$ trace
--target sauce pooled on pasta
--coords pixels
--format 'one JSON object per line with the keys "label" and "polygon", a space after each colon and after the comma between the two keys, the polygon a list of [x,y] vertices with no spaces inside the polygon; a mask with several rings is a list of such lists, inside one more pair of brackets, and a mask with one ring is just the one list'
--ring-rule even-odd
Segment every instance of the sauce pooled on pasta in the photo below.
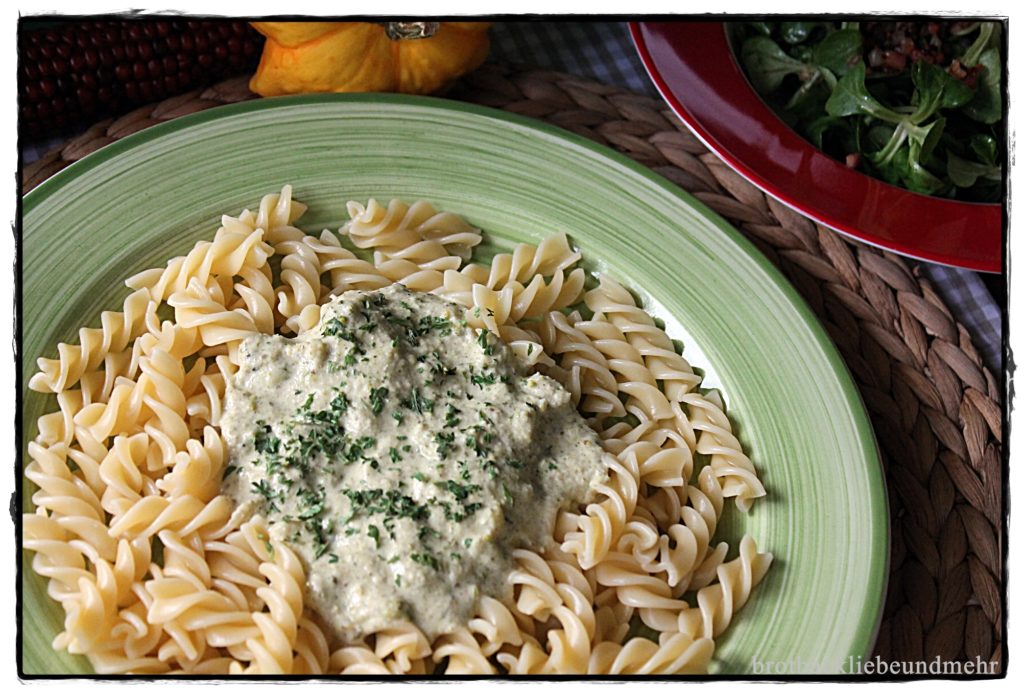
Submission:
{"label": "sauce pooled on pasta", "polygon": [[323,307],[319,325],[294,339],[257,334],[239,345],[239,369],[228,381],[221,427],[231,458],[221,489],[247,512],[264,514],[275,537],[287,542],[303,560],[307,573],[307,599],[339,637],[354,639],[399,621],[413,621],[430,639],[468,622],[479,595],[503,596],[516,548],[542,549],[551,542],[557,510],[583,504],[608,473],[599,441],[572,406],[570,395],[558,382],[538,374],[525,376],[511,349],[489,332],[468,326],[464,308],[433,295],[411,292],[397,284],[374,292],[348,291]]}

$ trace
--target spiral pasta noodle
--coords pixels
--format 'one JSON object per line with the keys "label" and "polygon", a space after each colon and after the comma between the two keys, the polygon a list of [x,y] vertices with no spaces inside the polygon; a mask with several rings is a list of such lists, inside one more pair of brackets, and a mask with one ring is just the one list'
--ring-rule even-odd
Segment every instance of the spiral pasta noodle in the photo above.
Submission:
{"label": "spiral pasta noodle", "polygon": [[[468,221],[423,202],[348,203],[349,223],[311,236],[295,226],[305,209],[287,186],[236,217],[224,216],[215,235],[164,266],[133,275],[122,310],[101,313],[100,327],[80,329],[77,344],[59,344],[55,358],[40,358],[29,388],[55,396],[55,406],[39,419],[25,469],[34,510],[22,517],[24,547],[33,553],[32,566],[66,616],[53,647],[86,656],[98,674],[288,674],[301,675],[550,674],[639,675],[705,672],[714,655],[716,639],[729,627],[767,571],[772,558],[744,536],[733,559],[715,535],[727,502],[747,511],[766,492],[735,434],[717,393],[700,390],[701,378],[629,292],[606,276],[592,287],[564,233],[496,255],[488,266],[470,261],[483,236]],[[482,595],[466,624],[431,641],[412,623],[396,622],[351,642],[338,639],[305,600],[305,565],[286,543],[274,538],[262,517],[245,518],[220,491],[221,478],[231,473],[230,455],[219,429],[226,383],[236,370],[238,343],[252,333],[300,334],[318,323],[321,305],[345,291],[378,289],[397,282],[415,291],[434,292],[466,307],[469,324],[497,334],[528,367],[561,381],[601,441],[607,474],[588,503],[559,513],[551,543],[544,551],[518,550],[505,595]]]}

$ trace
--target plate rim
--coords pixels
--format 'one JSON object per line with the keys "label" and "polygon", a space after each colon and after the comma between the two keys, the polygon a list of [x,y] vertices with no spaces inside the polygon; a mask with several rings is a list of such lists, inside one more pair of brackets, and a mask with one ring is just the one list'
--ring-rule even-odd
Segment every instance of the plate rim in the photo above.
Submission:
{"label": "plate rim", "polygon": [[[139,146],[186,129],[253,111],[306,106],[365,104],[387,107],[399,106],[458,111],[491,120],[497,120],[587,149],[634,173],[703,217],[755,263],[793,308],[799,319],[809,331],[832,373],[853,416],[851,428],[864,449],[871,515],[876,521],[871,531],[871,553],[865,557],[874,568],[867,576],[870,593],[879,594],[875,610],[866,609],[858,622],[850,627],[850,656],[869,656],[878,636],[887,596],[891,539],[888,494],[881,454],[867,408],[848,367],[822,324],[796,289],[756,246],[716,212],[686,190],[622,153],[572,132],[536,119],[484,106],[437,97],[387,93],[333,93],[285,96],[244,101],[215,107],[160,123],[115,141],[62,169],[21,197],[18,244],[24,243],[23,218],[62,188],[110,159]],[[19,455],[23,456],[27,441],[23,431],[27,422],[23,421],[16,432],[20,440]],[[19,473],[17,491],[23,501],[24,473]],[[19,394],[18,411],[20,415],[27,382],[23,382]],[[19,375],[24,368],[26,354],[19,348]],[[22,282],[23,254],[19,248],[19,289]],[[18,579],[19,621],[22,616],[21,583]],[[19,524],[19,566],[24,551]],[[22,310],[23,295],[18,291],[18,310]],[[18,648],[19,670],[23,652]]]}
{"label": "plate rim", "polygon": [[[658,67],[645,33],[661,22],[647,21],[632,21],[629,28],[634,47],[647,73],[662,98],[695,136],[733,170],[764,193],[797,212],[845,236],[878,248],[911,258],[945,266],[990,273],[1002,273],[1006,257],[1004,249],[1007,212],[1004,203],[988,203],[952,200],[915,193],[851,170],[849,180],[866,178],[869,184],[890,198],[897,198],[901,201],[911,200],[916,208],[930,200],[936,200],[953,208],[972,210],[975,218],[998,215],[1000,219],[999,236],[996,243],[996,255],[974,259],[965,259],[946,250],[916,246],[899,239],[889,239],[873,231],[860,229],[848,218],[831,214],[826,210],[793,196],[790,191],[781,190],[775,177],[764,173],[755,165],[748,164],[719,142],[717,135],[723,132],[720,124],[709,123],[692,114],[676,94],[676,90]],[[764,106],[774,119],[769,121],[773,133],[791,134],[802,141],[802,137]],[[807,143],[801,152],[828,165],[836,162]],[[725,22],[714,20],[688,22],[704,24],[725,30]],[[744,77],[742,88],[755,94]],[[822,194],[832,194],[822,187]],[[904,219],[914,215],[904,214]]]}

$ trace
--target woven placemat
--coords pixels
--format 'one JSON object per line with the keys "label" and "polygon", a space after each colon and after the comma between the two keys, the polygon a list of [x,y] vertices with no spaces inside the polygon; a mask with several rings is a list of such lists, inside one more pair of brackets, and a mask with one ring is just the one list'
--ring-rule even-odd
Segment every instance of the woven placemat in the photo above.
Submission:
{"label": "woven placemat", "polygon": [[[619,150],[686,189],[739,228],[788,277],[831,335],[855,378],[872,419],[886,469],[892,521],[891,569],[886,606],[874,654],[884,661],[992,661],[1001,669],[1003,654],[1003,493],[1001,392],[996,378],[985,368],[966,331],[915,266],[895,255],[854,242],[815,224],[760,192],[711,154],[660,101],[564,74],[488,63],[449,91],[447,96],[538,118]],[[27,191],[63,167],[110,142],[157,123],[222,104],[255,98],[241,77],[103,121],[23,169],[22,190]]]}

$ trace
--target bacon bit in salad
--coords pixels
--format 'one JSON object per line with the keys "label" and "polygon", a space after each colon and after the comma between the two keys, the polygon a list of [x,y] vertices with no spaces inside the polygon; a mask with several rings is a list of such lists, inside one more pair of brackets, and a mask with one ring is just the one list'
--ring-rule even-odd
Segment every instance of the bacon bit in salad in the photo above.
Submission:
{"label": "bacon bit in salad", "polygon": [[889,72],[899,72],[905,69],[907,61],[907,55],[893,51],[885,52],[885,55],[883,65]]}
{"label": "bacon bit in salad", "polygon": [[854,152],[846,155],[845,163],[848,168],[855,169],[859,168],[861,163],[861,154],[858,152]]}
{"label": "bacon bit in salad", "polygon": [[976,67],[970,68],[967,75],[963,81],[970,89],[975,89],[979,78],[983,69],[984,69],[982,65],[977,65]]}
{"label": "bacon bit in salad", "polygon": [[954,59],[947,70],[950,75],[959,80],[972,89],[976,88],[978,79],[983,68],[980,64],[970,68],[964,68],[958,59]]}
{"label": "bacon bit in salad", "polygon": [[950,33],[949,26],[933,22],[924,23],[912,22],[893,22],[865,22],[863,30],[868,72],[894,73],[903,71],[912,62],[923,61],[931,64],[945,65],[946,57],[944,44]]}

